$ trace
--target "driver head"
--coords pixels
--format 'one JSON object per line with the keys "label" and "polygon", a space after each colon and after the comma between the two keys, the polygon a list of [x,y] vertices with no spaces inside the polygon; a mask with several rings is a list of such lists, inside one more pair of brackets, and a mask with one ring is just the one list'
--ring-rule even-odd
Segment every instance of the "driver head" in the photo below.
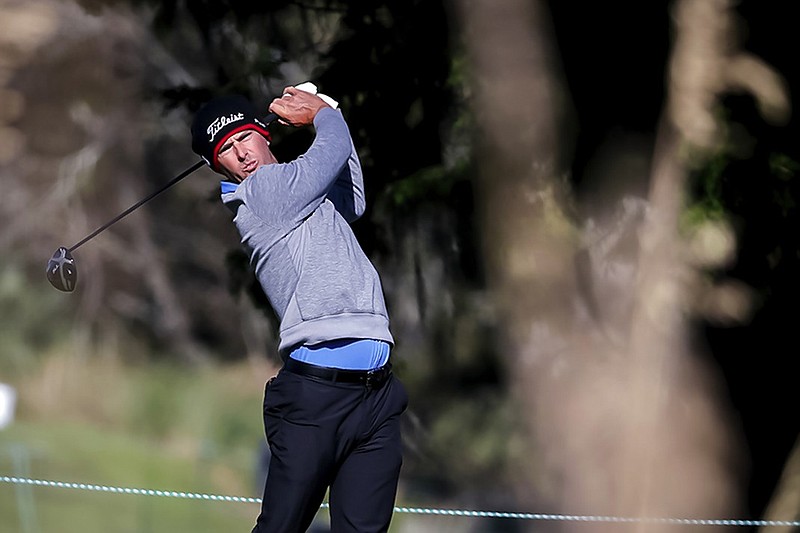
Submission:
{"label": "driver head", "polygon": [[56,289],[66,292],[72,292],[76,286],[77,280],[77,268],[69,250],[64,247],[59,247],[48,262],[46,274],[49,281]]}

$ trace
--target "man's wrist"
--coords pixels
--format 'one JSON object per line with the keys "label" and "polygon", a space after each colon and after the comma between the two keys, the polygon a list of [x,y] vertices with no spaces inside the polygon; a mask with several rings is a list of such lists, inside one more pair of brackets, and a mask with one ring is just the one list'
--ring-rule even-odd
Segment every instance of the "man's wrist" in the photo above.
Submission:
{"label": "man's wrist", "polygon": [[331,107],[326,105],[319,108],[314,117],[312,121],[315,126],[317,125],[317,121],[320,120],[321,114],[322,116],[322,120],[324,120],[324,114],[327,114],[326,110],[330,110],[332,112],[336,112],[334,111],[336,110]]}

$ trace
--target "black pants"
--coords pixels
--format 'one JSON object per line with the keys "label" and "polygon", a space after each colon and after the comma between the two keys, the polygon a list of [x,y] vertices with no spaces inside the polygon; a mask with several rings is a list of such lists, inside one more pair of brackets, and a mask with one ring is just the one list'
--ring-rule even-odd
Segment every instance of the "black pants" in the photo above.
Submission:
{"label": "black pants", "polygon": [[402,458],[400,431],[400,416],[406,409],[408,398],[402,383],[391,374],[379,387],[371,388],[364,385],[326,382],[317,378],[298,375],[283,369],[266,385],[264,403],[264,420],[267,438],[272,456],[265,486],[262,509],[252,533],[303,533],[309,527],[329,488],[331,531],[335,533],[356,532],[387,532],[392,516]]}

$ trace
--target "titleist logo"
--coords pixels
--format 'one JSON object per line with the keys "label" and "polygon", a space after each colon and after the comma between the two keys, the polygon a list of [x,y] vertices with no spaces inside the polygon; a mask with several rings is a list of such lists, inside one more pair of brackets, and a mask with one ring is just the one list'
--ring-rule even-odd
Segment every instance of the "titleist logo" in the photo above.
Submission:
{"label": "titleist logo", "polygon": [[241,113],[236,114],[232,114],[228,116],[224,116],[218,117],[211,123],[207,129],[207,133],[210,135],[209,142],[212,142],[217,134],[222,129],[226,126],[234,122],[242,120],[246,117]]}

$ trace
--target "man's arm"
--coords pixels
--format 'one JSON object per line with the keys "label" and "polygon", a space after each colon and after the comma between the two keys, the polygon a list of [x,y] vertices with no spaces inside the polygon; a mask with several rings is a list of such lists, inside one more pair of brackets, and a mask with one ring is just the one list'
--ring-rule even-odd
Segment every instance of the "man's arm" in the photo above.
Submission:
{"label": "man's arm", "polygon": [[[347,133],[350,140],[350,154],[346,165],[338,176],[327,194],[327,198],[333,203],[339,213],[349,222],[357,220],[364,212],[366,206],[364,189],[363,176],[360,160],[352,142],[352,136]],[[308,116],[319,111],[314,109],[320,104],[313,99],[304,102],[300,99],[289,100],[281,97],[271,109],[277,110],[282,113],[289,115],[291,123],[298,125],[302,125],[308,122]],[[304,89],[301,85],[292,89],[305,91],[318,96],[326,103],[336,109],[336,102],[316,92],[316,86]],[[293,94],[288,90],[285,94]]]}
{"label": "man's arm", "polygon": [[[350,169],[354,151],[348,128],[339,111],[333,109],[317,96],[290,87],[285,90],[283,97],[273,100],[269,110],[279,115],[281,122],[297,126],[315,124],[316,136],[309,149],[302,155],[290,163],[268,165],[260,168],[241,184],[246,187],[245,200],[255,214],[268,223],[282,226],[287,223],[294,225],[306,218],[323,202],[341,174]],[[352,192],[357,188],[351,185],[350,190],[351,198],[359,193]],[[352,205],[357,208],[357,202],[351,200]],[[358,180],[352,178],[353,185]]]}
{"label": "man's arm", "polygon": [[[346,135],[350,146],[350,152],[346,165],[337,176],[332,186],[327,193],[327,197],[348,222],[353,222],[361,216],[365,209],[365,198],[362,173],[360,161],[348,130]],[[287,87],[282,97],[273,101],[269,109],[280,116],[283,123],[298,126],[308,125],[314,122],[317,113],[329,105],[318,96],[292,87]]]}
{"label": "man's arm", "polygon": [[327,197],[331,200],[338,211],[349,223],[358,219],[365,211],[366,203],[362,170],[360,160],[351,140],[351,152],[347,164],[337,178],[333,186],[328,193]]}

